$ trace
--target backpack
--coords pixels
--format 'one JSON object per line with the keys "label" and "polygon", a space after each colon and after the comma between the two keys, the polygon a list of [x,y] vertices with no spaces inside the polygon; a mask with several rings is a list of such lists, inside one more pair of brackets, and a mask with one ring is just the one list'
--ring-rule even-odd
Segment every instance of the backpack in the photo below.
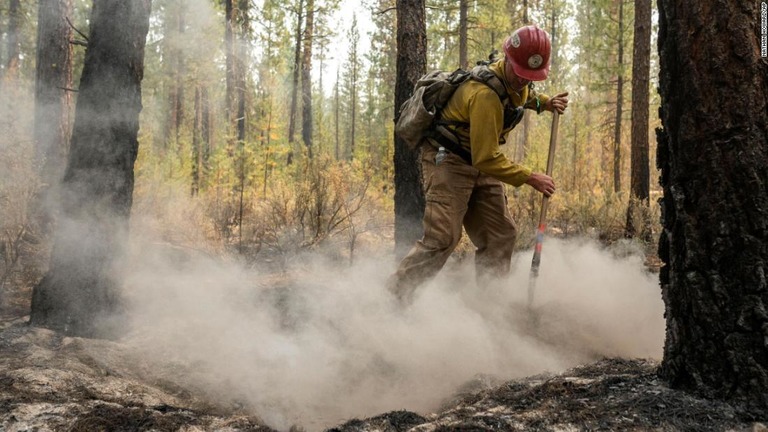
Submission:
{"label": "backpack", "polygon": [[522,107],[512,108],[507,104],[509,97],[503,82],[485,65],[479,65],[468,71],[458,69],[452,72],[440,71],[433,71],[421,77],[415,85],[413,95],[402,104],[395,125],[395,134],[403,140],[412,149],[416,149],[425,138],[431,138],[450,151],[460,156],[471,165],[471,155],[460,143],[454,131],[445,126],[452,125],[469,127],[468,123],[443,121],[439,118],[441,112],[460,85],[470,79],[483,83],[492,89],[499,97],[504,109],[504,121],[505,127],[514,126],[522,119],[523,111]]}

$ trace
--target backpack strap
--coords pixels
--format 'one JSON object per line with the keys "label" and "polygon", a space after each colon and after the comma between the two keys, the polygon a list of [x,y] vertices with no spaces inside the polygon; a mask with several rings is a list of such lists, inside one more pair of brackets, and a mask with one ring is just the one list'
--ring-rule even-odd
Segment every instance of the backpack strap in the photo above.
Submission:
{"label": "backpack strap", "polygon": [[509,97],[506,87],[500,78],[486,65],[481,65],[473,68],[470,77],[474,80],[483,83],[492,89],[497,95],[501,101],[502,105],[506,105]]}
{"label": "backpack strap", "polygon": [[[427,135],[440,145],[444,147],[449,151],[459,156],[469,164],[472,165],[471,153],[464,148],[461,144],[456,133],[446,126],[469,127],[469,122],[453,121],[447,121],[442,119],[441,112],[443,107],[439,107],[441,108],[436,117],[435,126],[431,133]],[[457,74],[459,70],[453,72],[458,75],[461,82],[471,79],[486,85],[496,93],[505,109],[505,125],[507,122],[507,117],[511,114],[516,118],[513,124],[516,124],[522,116],[522,109],[512,110],[512,113],[507,113],[508,109],[509,95],[503,82],[494,72],[489,69],[487,65],[480,65],[475,67],[465,75],[461,74]]]}
{"label": "backpack strap", "polygon": [[440,145],[444,147],[449,151],[459,156],[470,165],[472,165],[471,153],[462,146],[455,132],[441,124],[437,124],[435,128],[429,136],[432,139]]}

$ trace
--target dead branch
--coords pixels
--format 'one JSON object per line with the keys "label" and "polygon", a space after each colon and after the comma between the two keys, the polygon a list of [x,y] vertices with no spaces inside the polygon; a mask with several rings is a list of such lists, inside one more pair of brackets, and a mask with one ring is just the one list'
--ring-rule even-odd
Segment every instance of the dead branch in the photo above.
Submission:
{"label": "dead branch", "polygon": [[69,26],[84,39],[89,42],[89,38],[83,33],[73,25],[69,18],[70,17],[65,17],[66,20]]}

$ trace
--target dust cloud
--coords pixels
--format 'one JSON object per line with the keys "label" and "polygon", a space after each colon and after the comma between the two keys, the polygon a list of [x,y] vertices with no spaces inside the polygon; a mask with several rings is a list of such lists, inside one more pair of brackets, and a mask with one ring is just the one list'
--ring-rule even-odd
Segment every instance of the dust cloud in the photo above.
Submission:
{"label": "dust cloud", "polygon": [[186,385],[225,405],[240,407],[261,417],[272,427],[286,429],[295,423],[315,431],[351,418],[361,418],[401,408],[424,413],[436,409],[462,385],[483,375],[506,379],[561,370],[605,356],[660,358],[664,333],[663,308],[656,276],[645,272],[639,254],[615,254],[588,241],[546,240],[533,309],[526,308],[531,253],[519,253],[509,278],[481,288],[476,287],[472,262],[450,262],[435,279],[420,289],[413,305],[401,309],[384,287],[395,264],[391,257],[371,257],[351,267],[330,264],[321,258],[300,261],[283,276],[271,276],[236,263],[144,243],[136,245],[125,282],[132,307],[131,333],[126,342],[148,358],[156,360],[163,379]]}

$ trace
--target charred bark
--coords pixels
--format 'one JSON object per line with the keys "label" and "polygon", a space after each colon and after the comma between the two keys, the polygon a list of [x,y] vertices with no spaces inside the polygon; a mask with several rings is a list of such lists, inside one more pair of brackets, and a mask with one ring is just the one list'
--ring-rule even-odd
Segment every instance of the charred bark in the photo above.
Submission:
{"label": "charred bark", "polygon": [[66,164],[67,144],[69,133],[69,113],[71,101],[70,92],[64,89],[71,88],[72,74],[72,48],[70,42],[72,31],[65,18],[72,13],[72,0],[39,0],[38,12],[35,105],[35,132],[37,166],[41,169],[42,182],[49,187],[57,184],[60,180]]}
{"label": "charred bark", "polygon": [[[425,201],[423,194],[418,150],[412,150],[399,138],[395,137],[394,165],[395,173],[395,249],[398,256],[404,255],[414,242],[422,236],[421,221],[424,213]],[[397,0],[397,50],[395,98],[395,118],[399,115],[399,107],[412,95],[414,86],[419,77],[426,72],[426,41],[425,0]]]}
{"label": "charred bark", "polygon": [[719,0],[716,4],[659,0],[659,31],[661,114],[663,129],[658,131],[658,161],[664,193],[662,202],[664,231],[660,240],[660,255],[665,263],[660,275],[667,320],[666,340],[661,372],[673,387],[691,390],[697,393],[743,403],[763,417],[768,414],[768,352],[765,345],[768,334],[768,166],[768,64],[760,55],[759,39],[760,3],[737,0]]}
{"label": "charred bark", "polygon": [[62,184],[61,215],[56,229],[50,270],[33,292],[31,324],[62,331],[69,335],[109,337],[120,329],[116,319],[122,308],[115,271],[126,239],[134,182],[133,168],[138,150],[139,113],[141,109],[141,85],[145,42],[149,24],[151,0],[94,0],[91,16],[91,29],[80,85],[70,152]]}

